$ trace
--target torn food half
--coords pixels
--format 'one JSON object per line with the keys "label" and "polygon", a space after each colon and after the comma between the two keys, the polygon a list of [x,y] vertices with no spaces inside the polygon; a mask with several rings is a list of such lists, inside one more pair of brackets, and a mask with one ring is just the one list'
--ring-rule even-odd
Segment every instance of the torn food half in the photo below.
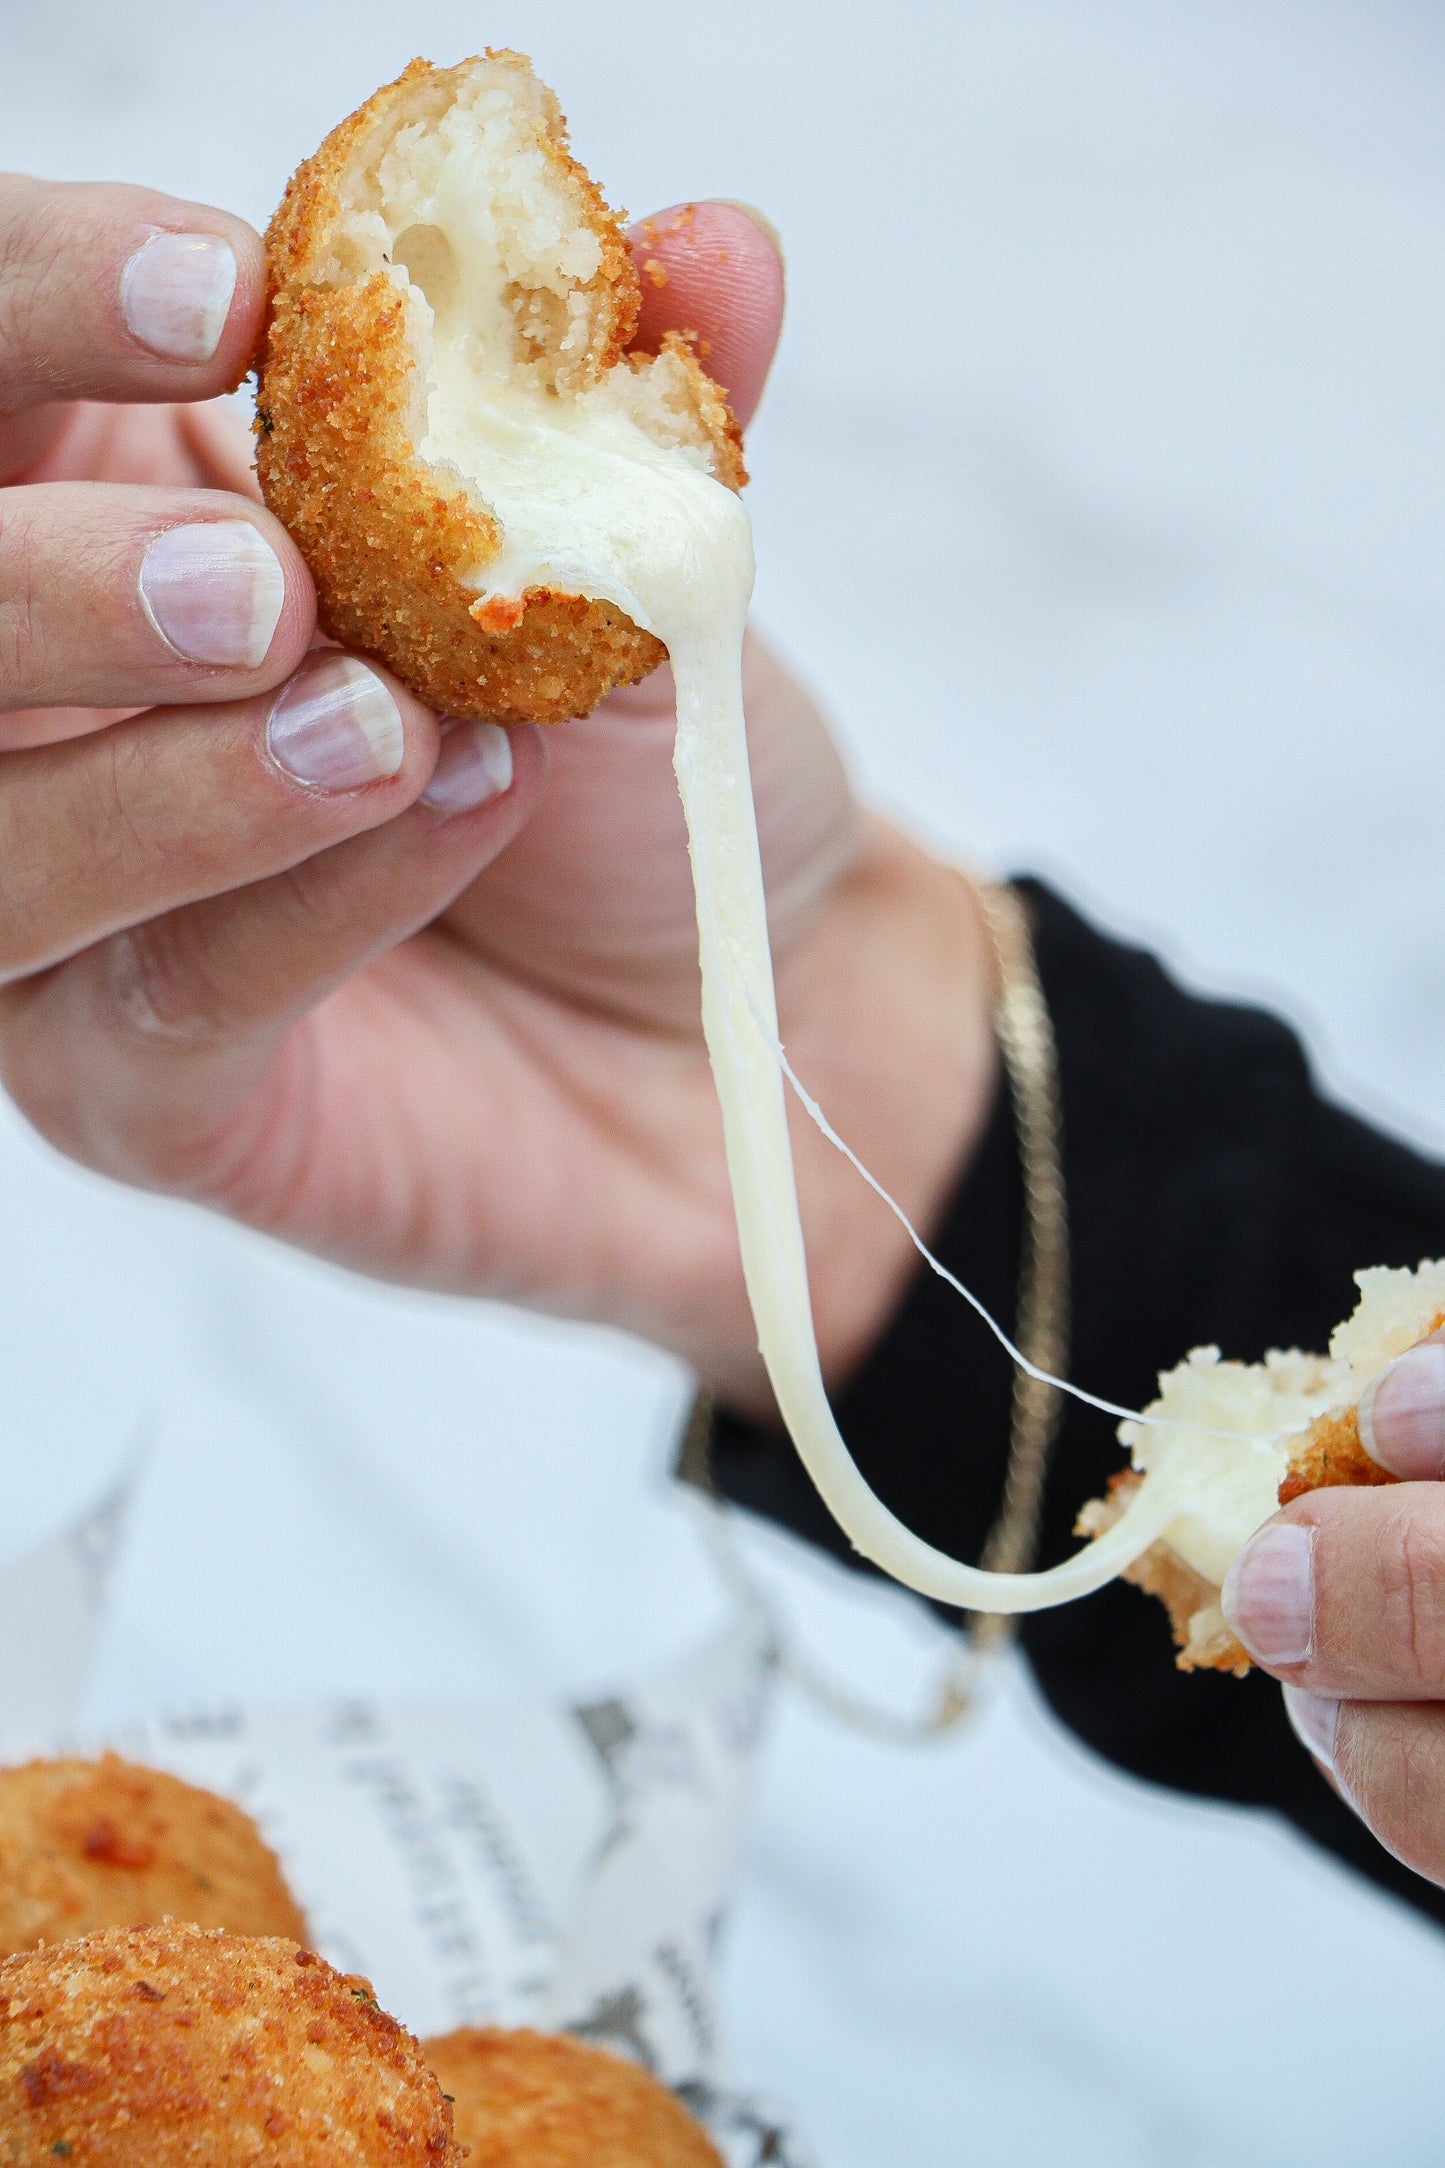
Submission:
{"label": "torn food half", "polygon": [[1217,1348],[1200,1348],[1160,1379],[1160,1396],[1143,1412],[1156,1422],[1120,1424],[1120,1440],[1130,1449],[1133,1465],[1113,1480],[1107,1498],[1090,1502],[1080,1514],[1076,1532],[1098,1538],[1114,1527],[1149,1475],[1167,1468],[1184,1487],[1183,1508],[1161,1536],[1123,1571],[1125,1577],[1161,1599],[1169,1612],[1181,1669],[1214,1668],[1245,1675],[1251,1660],[1228,1626],[1220,1607],[1220,1590],[1231,1563],[1276,1508],[1313,1489],[1341,1485],[1378,1485],[1395,1480],[1367,1454],[1360,1440],[1356,1413],[1363,1394],[1389,1363],[1445,1322],[1445,1262],[1425,1261],[1416,1269],[1371,1268],[1354,1275],[1361,1294],[1355,1312],[1332,1333],[1328,1356],[1272,1351],[1258,1364],[1223,1361]]}
{"label": "torn food half", "polygon": [[586,714],[612,687],[639,679],[665,658],[649,603],[648,517],[659,486],[681,498],[700,477],[735,491],[746,481],[739,433],[724,398],[682,337],[671,334],[656,357],[627,354],[640,306],[637,276],[622,224],[569,150],[561,109],[522,56],[501,51],[443,70],[419,60],[335,130],[295,175],[267,233],[269,316],[258,372],[258,471],[265,500],[297,540],[315,577],[322,626],[345,645],[379,656],[421,699],[448,716],[547,723]]}

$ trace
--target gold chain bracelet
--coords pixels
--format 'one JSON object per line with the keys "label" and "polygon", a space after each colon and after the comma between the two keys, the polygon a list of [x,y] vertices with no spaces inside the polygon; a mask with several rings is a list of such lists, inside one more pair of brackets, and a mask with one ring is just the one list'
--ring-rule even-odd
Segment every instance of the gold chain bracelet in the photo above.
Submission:
{"label": "gold chain bracelet", "polygon": [[[1069,1243],[1062,1167],[1060,1098],[1055,1040],[1038,974],[1027,908],[1011,886],[973,883],[993,948],[997,981],[993,1023],[1011,1094],[1023,1189],[1024,1221],[1015,1340],[1022,1354],[1038,1369],[1062,1377],[1069,1356]],[[949,1667],[925,1716],[910,1718],[872,1703],[823,1672],[793,1646],[740,1549],[712,1465],[713,1408],[708,1395],[697,1395],[681,1446],[679,1474],[703,1500],[703,1528],[719,1572],[745,1607],[763,1620],[776,1648],[780,1669],[812,1702],[850,1727],[898,1744],[922,1743],[952,1729],[976,1704],[980,1670],[1017,1632],[1016,1618],[992,1614],[970,1614],[961,1654]],[[982,1550],[980,1563],[993,1571],[1024,1572],[1034,1564],[1049,1456],[1062,1409],[1062,1394],[1019,1369],[1014,1376],[1009,1452],[999,1513]]]}

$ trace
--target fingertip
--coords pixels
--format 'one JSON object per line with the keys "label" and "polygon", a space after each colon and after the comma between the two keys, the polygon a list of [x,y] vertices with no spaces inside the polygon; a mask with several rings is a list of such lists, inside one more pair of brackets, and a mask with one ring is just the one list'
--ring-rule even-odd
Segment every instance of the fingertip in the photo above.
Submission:
{"label": "fingertip", "polygon": [[272,695],[264,711],[263,743],[267,764],[289,786],[310,798],[353,798],[364,791],[380,819],[391,819],[419,797],[438,762],[439,728],[437,717],[374,659],[323,646],[310,652]]}
{"label": "fingertip", "polygon": [[634,350],[656,352],[669,330],[692,333],[701,364],[727,394],[740,425],[748,424],[759,403],[780,335],[785,305],[785,273],[781,245],[771,222],[750,206],[721,199],[672,206],[637,223],[629,232],[643,296]]}
{"label": "fingertip", "polygon": [[443,821],[456,821],[508,799],[514,812],[524,818],[539,794],[545,767],[541,732],[533,725],[504,726],[490,721],[442,721],[439,751],[433,772],[420,798],[420,804]]}

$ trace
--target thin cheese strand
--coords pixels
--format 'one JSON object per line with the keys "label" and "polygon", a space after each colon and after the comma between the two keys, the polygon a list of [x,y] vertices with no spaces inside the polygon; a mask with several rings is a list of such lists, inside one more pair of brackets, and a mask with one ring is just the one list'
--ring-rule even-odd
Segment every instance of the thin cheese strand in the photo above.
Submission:
{"label": "thin cheese strand", "polygon": [[740,671],[742,614],[731,637],[699,638],[687,622],[657,626],[671,656],[677,687],[676,772],[688,829],[697,904],[705,1034],[719,1094],[746,1281],[763,1357],[786,1428],[820,1496],[855,1548],[892,1577],[928,1597],[974,1611],[1020,1612],[1046,1608],[1092,1592],[1116,1576],[1158,1538],[1179,1509],[1179,1498],[1159,1475],[1147,1477],[1114,1527],[1073,1558],[1041,1574],[994,1574],[953,1559],[915,1535],[877,1498],[853,1462],[829,1406],[818,1358],[786,1114],[762,874],[750,785]]}

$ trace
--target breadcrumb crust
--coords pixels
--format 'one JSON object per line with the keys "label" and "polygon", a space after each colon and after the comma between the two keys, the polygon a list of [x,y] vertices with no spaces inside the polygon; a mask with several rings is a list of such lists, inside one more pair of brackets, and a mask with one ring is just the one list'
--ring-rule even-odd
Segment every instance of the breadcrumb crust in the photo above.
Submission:
{"label": "breadcrumb crust", "polygon": [[468,2148],[468,2168],[724,2168],[706,2132],[670,2090],[638,2066],[610,2052],[568,2036],[489,2027],[464,2029],[423,2042],[423,2051],[453,2102],[457,2138]]}
{"label": "breadcrumb crust", "polygon": [[[320,266],[345,217],[340,184],[356,159],[380,154],[401,125],[432,120],[448,107],[470,70],[500,67],[542,92],[537,140],[576,217],[599,241],[600,267],[581,289],[591,302],[591,334],[584,354],[558,377],[563,392],[583,389],[614,367],[648,367],[648,358],[623,355],[636,324],[641,289],[621,222],[568,148],[564,117],[521,55],[492,51],[447,71],[418,60],[338,126],[292,179],[266,234],[268,294],[264,341],[257,365],[257,469],[265,501],[294,537],[315,579],[321,627],[347,647],[374,655],[438,712],[464,718],[550,723],[586,714],[610,689],[639,680],[666,658],[664,646],[615,606],[544,586],[527,590],[516,612],[481,606],[462,576],[492,561],[503,547],[500,527],[459,479],[454,485],[415,455],[416,361],[405,292],[381,271],[350,285],[320,278]],[[719,480],[736,489],[746,482],[740,434],[721,391],[705,374],[686,339],[674,333],[664,344],[670,378]]]}
{"label": "breadcrumb crust", "polygon": [[1291,1460],[1289,1469],[1279,1488],[1279,1502],[1282,1507],[1301,1495],[1320,1487],[1383,1485],[1398,1480],[1367,1454],[1359,1438],[1356,1407],[1322,1416],[1311,1425]]}
{"label": "breadcrumb crust", "polygon": [[0,1964],[0,2157],[17,2168],[51,2168],[68,2156],[78,2168],[214,2168],[243,2161],[267,2168],[460,2168],[464,2152],[454,2139],[450,2109],[414,2038],[379,2007],[367,1980],[343,1974],[292,1942],[170,1924],[101,1932],[73,1942],[9,1957]]}
{"label": "breadcrumb crust", "polygon": [[241,1933],[306,1939],[307,1925],[275,1858],[251,1818],[232,1802],[171,1775],[106,1754],[95,1760],[56,1757],[0,1769],[0,1955],[113,1927],[173,1918]]}

